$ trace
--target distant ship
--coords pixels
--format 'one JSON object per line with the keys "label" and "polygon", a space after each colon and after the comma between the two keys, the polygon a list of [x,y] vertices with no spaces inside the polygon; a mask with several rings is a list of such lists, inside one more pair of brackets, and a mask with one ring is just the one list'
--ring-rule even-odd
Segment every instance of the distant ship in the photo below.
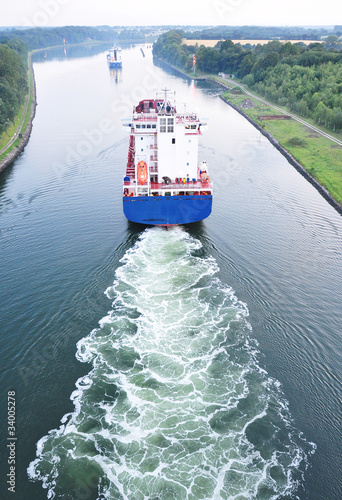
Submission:
{"label": "distant ship", "polygon": [[130,133],[127,168],[123,183],[123,210],[127,219],[133,222],[149,225],[157,225],[166,226],[191,223],[203,220],[209,216],[212,209],[213,187],[209,177],[207,164],[204,160],[198,166],[198,137],[206,124],[201,121],[197,113],[188,111],[180,112],[176,111],[175,100],[170,98],[169,90],[164,89],[163,96],[159,98],[142,100],[133,109],[132,119],[126,124],[130,129]]}
{"label": "distant ship", "polygon": [[122,66],[121,48],[116,46],[115,46],[107,52],[107,59],[110,68],[121,68]]}

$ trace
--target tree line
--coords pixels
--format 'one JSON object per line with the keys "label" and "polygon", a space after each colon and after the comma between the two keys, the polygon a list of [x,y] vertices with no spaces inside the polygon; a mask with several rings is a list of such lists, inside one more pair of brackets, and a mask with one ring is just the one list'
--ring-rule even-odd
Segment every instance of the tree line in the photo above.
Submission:
{"label": "tree line", "polygon": [[27,71],[27,50],[22,42],[15,40],[4,43],[0,43],[0,135],[9,126],[14,119],[25,99],[28,90]]}
{"label": "tree line", "polygon": [[128,40],[139,41],[145,41],[145,35],[150,31],[146,28],[142,28],[123,29],[106,26],[98,27],[74,26],[66,26],[64,27],[45,28],[37,27],[21,30],[19,29],[7,30],[0,32],[0,40],[5,40],[9,41],[14,39],[22,41],[28,50],[40,49],[54,46],[63,45],[65,41],[67,44],[82,43],[91,40],[110,42],[116,41],[119,42]]}
{"label": "tree line", "polygon": [[328,27],[317,27],[285,26],[283,27],[279,26],[275,27],[269,26],[217,26],[191,32],[187,32],[187,39],[212,39],[216,40],[221,39],[267,39],[300,40],[320,40],[321,37],[333,35],[342,36],[342,27],[337,25],[332,28]]}
{"label": "tree line", "polygon": [[259,44],[255,46],[238,44],[228,40],[219,43],[213,48],[202,46],[189,46],[181,43],[186,34],[180,30],[172,30],[160,36],[153,48],[153,53],[162,59],[188,71],[192,68],[193,55],[196,55],[196,68],[203,72],[212,74],[225,73],[236,77],[260,94],[275,103],[287,107],[292,111],[304,117],[313,118],[316,122],[336,131],[342,131],[342,51],[330,47],[330,42],[309,44],[271,41],[263,45]]}

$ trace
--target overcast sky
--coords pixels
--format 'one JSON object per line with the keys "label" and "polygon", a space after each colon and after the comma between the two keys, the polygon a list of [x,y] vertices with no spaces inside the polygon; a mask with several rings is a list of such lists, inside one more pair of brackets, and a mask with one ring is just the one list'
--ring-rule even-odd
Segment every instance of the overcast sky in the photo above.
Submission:
{"label": "overcast sky", "polygon": [[170,25],[272,25],[283,26],[290,25],[331,25],[342,24],[342,0],[165,0],[9,0],[3,0],[0,11],[0,26],[48,26],[81,25]]}

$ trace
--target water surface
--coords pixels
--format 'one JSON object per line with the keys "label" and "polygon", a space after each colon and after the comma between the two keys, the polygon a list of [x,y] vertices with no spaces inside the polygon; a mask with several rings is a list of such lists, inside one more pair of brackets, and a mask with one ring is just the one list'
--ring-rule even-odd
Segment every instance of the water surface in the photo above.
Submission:
{"label": "water surface", "polygon": [[[54,53],[34,63],[39,101],[31,139],[22,156],[1,177],[0,193],[1,303],[1,383],[4,401],[9,390],[17,391],[17,497],[30,499],[57,498],[288,498],[338,500],[341,496],[341,287],[341,217],[249,123],[219,99],[219,88],[204,82],[196,86],[153,65],[149,50],[143,59],[139,46],[124,49],[122,71],[108,71],[104,51],[91,54]],[[127,158],[128,136],[121,127],[121,120],[130,116],[131,104],[165,86],[176,91],[177,101],[194,105],[209,122],[209,129],[201,139],[200,158],[207,160],[215,187],[213,213],[205,222],[169,232],[128,224],[122,213],[120,191]],[[6,472],[5,434],[1,432],[3,468]]]}

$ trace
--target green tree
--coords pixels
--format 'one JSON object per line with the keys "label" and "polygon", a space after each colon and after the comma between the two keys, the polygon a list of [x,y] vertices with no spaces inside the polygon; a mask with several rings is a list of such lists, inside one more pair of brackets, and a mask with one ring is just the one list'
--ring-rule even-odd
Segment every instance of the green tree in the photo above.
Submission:
{"label": "green tree", "polygon": [[201,46],[197,52],[196,57],[197,67],[202,71],[213,73],[218,73],[220,70],[222,57],[219,51],[213,48]]}
{"label": "green tree", "polygon": [[[23,102],[27,91],[27,54],[20,42],[16,42],[12,40],[9,45],[6,43],[0,43],[0,134],[7,128],[9,122],[13,120],[20,106]],[[11,48],[10,45],[16,49]]]}

